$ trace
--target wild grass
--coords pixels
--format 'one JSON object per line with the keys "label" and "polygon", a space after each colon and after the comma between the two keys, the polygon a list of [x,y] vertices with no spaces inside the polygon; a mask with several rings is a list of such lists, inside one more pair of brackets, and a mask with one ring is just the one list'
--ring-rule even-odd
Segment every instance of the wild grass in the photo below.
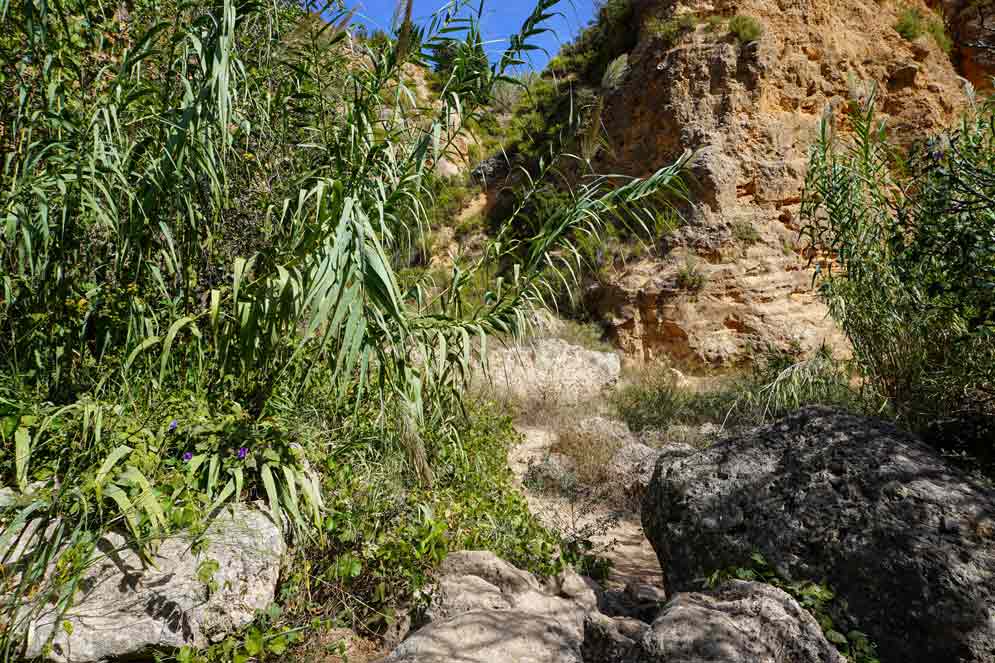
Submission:
{"label": "wild grass", "polygon": [[[674,372],[665,367],[647,370],[619,390],[612,401],[621,419],[635,432],[654,430],[671,437],[678,436],[677,441],[703,444],[720,432],[768,423],[806,405],[817,404],[835,406],[854,412],[876,412],[881,410],[883,401],[867,390],[854,386],[852,369],[844,362],[834,359],[826,349],[810,359],[799,361],[790,355],[774,352],[759,353],[752,361],[752,368],[745,372],[710,379],[701,387],[683,386]],[[694,429],[707,431],[703,439]]]}
{"label": "wild grass", "polygon": [[698,21],[693,13],[684,13],[668,19],[654,16],[647,19],[643,27],[645,34],[665,47],[673,46],[679,37],[695,29]]}
{"label": "wild grass", "polygon": [[688,257],[685,261],[679,268],[676,275],[676,286],[690,293],[697,293],[704,289],[707,282],[707,278],[693,258]]}
{"label": "wild grass", "polygon": [[925,34],[929,34],[935,43],[946,53],[950,53],[953,47],[953,41],[947,32],[946,27],[942,19],[930,13],[924,13],[921,9],[914,7],[905,7],[900,13],[893,28],[904,38],[912,42]]}
{"label": "wild grass", "polygon": [[749,246],[755,244],[761,240],[761,235],[750,221],[744,220],[740,220],[733,223],[732,228],[732,234],[734,239],[744,245]]}

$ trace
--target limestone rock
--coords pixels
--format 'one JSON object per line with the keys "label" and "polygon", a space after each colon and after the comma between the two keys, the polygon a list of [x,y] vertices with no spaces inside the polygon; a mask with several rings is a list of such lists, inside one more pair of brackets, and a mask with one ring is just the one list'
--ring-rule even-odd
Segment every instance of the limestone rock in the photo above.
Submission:
{"label": "limestone rock", "polygon": [[597,585],[568,569],[541,585],[534,577],[486,551],[467,551],[451,555],[440,569],[441,575],[433,590],[428,624],[416,631],[392,651],[383,663],[497,663],[700,663],[724,661],[759,663],[844,663],[842,659],[826,641],[814,619],[789,596],[769,586],[735,581],[719,590],[701,594],[680,594],[667,604],[661,588],[634,585],[625,589],[628,596],[652,607],[646,621],[626,616],[611,617],[599,611]]}
{"label": "limestone rock", "polygon": [[440,578],[433,596],[433,605],[428,614],[430,623],[412,634],[389,655],[384,663],[442,663],[457,660],[469,663],[488,663],[492,661],[517,661],[533,663],[581,663],[581,646],[584,636],[584,617],[596,602],[587,584],[567,571],[554,581],[552,591],[544,590],[535,577],[514,567],[488,551],[465,551],[450,554],[440,568]]}
{"label": "limestone rock", "polygon": [[[176,535],[163,541],[153,556],[156,567],[146,566],[132,549],[127,547],[123,536],[112,532],[99,542],[94,563],[83,579],[73,607],[61,619],[50,609],[43,610],[28,626],[27,658],[42,657],[44,645],[52,638],[47,660],[69,663],[81,663],[133,656],[155,649],[177,648],[186,645],[202,647],[251,622],[256,611],[266,608],[273,600],[285,543],[277,526],[262,512],[245,506],[221,510],[206,532],[203,546],[193,552],[190,538]],[[197,576],[203,562],[217,562],[210,589]]]}
{"label": "limestone rock", "polygon": [[515,567],[489,551],[459,551],[448,554],[441,566],[439,572],[442,577],[453,576],[475,576],[486,581],[503,593],[512,595],[540,589],[540,584],[532,575]]}
{"label": "limestone rock", "polygon": [[[725,31],[698,26],[664,49],[648,30],[628,56],[629,70],[621,87],[606,96],[602,117],[611,149],[600,152],[595,169],[643,177],[670,163],[687,150],[696,153],[687,177],[691,201],[681,211],[685,222],[679,230],[660,239],[659,257],[630,261],[601,276],[588,301],[610,325],[610,338],[628,355],[644,359],[670,358],[693,365],[730,365],[748,358],[756,346],[809,353],[825,344],[844,353],[848,346],[812,289],[812,267],[828,267],[828,258],[816,255],[811,266],[799,233],[799,213],[808,154],[825,113],[833,108],[841,132],[847,132],[846,111],[850,99],[866,97],[872,83],[877,85],[879,114],[900,139],[910,141],[950,124],[966,104],[961,81],[949,57],[931,38],[913,43],[901,37],[893,28],[906,3],[882,3],[875,0],[743,0],[733,4],[678,0],[635,3],[633,25],[644,24],[649,16],[741,14],[755,18],[764,28],[760,40],[743,46]],[[681,275],[691,269],[699,275],[700,289],[683,286]],[[959,5],[980,5],[970,0],[946,0]]]}
{"label": "limestone rock", "polygon": [[619,357],[615,353],[590,350],[553,338],[546,338],[518,347],[494,349],[489,356],[488,379],[498,393],[530,403],[547,403],[551,405],[573,405],[598,397],[617,382],[621,368]]}
{"label": "limestone rock", "polygon": [[[633,660],[635,653],[637,640],[648,627],[644,623],[623,618],[613,618],[596,612],[588,615],[584,624],[584,642],[582,653],[584,661],[604,663],[627,663]],[[639,626],[626,628],[633,623]]]}
{"label": "limestone rock", "polygon": [[639,642],[639,657],[628,660],[646,663],[844,663],[844,659],[826,639],[814,618],[783,591],[765,584],[739,581],[733,581],[713,592],[680,594],[667,604]]}
{"label": "limestone rock", "polygon": [[745,563],[758,550],[775,569],[791,579],[825,580],[842,600],[836,621],[867,633],[877,643],[882,660],[915,663],[937,661],[995,661],[995,542],[990,524],[995,511],[992,490],[973,481],[915,438],[880,420],[859,417],[826,408],[810,406],[778,422],[720,442],[691,456],[659,461],[643,507],[643,528],[657,553],[671,592],[693,589],[697,579],[717,569]]}
{"label": "limestone rock", "polygon": [[640,504],[644,492],[650,481],[660,450],[638,442],[632,442],[620,448],[614,455],[609,463],[607,471],[608,481],[617,486],[627,501],[633,504]]}
{"label": "limestone rock", "polygon": [[520,663],[582,663],[580,648],[582,636],[572,610],[564,614],[538,614],[519,609],[502,610],[474,610],[444,621],[434,622],[417,631],[401,644],[385,659],[383,663],[450,663],[455,660],[464,663],[489,663],[499,661],[514,661]]}

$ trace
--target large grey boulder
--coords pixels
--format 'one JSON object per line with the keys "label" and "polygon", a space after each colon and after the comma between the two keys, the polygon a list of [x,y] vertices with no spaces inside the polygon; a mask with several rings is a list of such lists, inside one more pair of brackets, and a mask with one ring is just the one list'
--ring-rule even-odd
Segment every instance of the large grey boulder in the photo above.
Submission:
{"label": "large grey boulder", "polygon": [[[190,537],[178,535],[165,539],[151,557],[155,567],[144,563],[121,534],[111,533],[99,541],[93,564],[83,578],[73,606],[61,617],[48,605],[27,624],[27,658],[41,657],[61,663],[84,663],[136,656],[154,649],[176,648],[187,645],[201,648],[252,621],[256,611],[267,607],[273,600],[285,544],[279,529],[264,513],[243,505],[221,510],[206,531],[202,545],[193,546]],[[213,568],[209,586],[197,575]]]}
{"label": "large grey boulder", "polygon": [[792,598],[781,590],[762,583],[733,581],[712,592],[679,594],[664,607],[637,645],[637,654],[628,660],[632,663],[844,663],[845,659],[825,638],[815,619]]}
{"label": "large grey boulder", "polygon": [[671,591],[693,590],[696,580],[715,570],[746,562],[753,551],[760,551],[779,573],[794,579],[826,580],[840,598],[837,617],[842,623],[871,635],[884,662],[995,661],[995,542],[992,525],[995,509],[992,491],[967,477],[914,437],[882,421],[813,406],[797,412],[776,423],[718,443],[705,450],[682,458],[660,459],[643,506],[643,528],[656,551]]}

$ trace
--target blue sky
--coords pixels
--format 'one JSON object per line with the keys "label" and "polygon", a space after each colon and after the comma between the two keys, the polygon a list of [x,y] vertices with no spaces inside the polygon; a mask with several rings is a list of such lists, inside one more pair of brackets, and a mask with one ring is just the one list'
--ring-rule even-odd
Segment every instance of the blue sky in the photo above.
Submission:
{"label": "blue sky", "polygon": [[[538,51],[532,52],[530,58],[533,67],[538,70],[554,55],[562,44],[569,41],[588,23],[594,12],[594,0],[562,0],[555,10],[563,14],[550,19],[547,26],[553,29],[555,33],[546,33],[537,38],[537,44],[549,51],[548,55]],[[503,50],[508,36],[517,32],[525,18],[530,14],[535,5],[529,0],[485,0],[481,25],[485,39],[494,42],[487,45],[490,53],[499,53]],[[371,30],[382,29],[388,32],[397,0],[350,0],[348,6],[358,8],[353,22],[365,23]],[[413,13],[416,21],[423,22],[437,9],[445,4],[445,0],[414,0]]]}

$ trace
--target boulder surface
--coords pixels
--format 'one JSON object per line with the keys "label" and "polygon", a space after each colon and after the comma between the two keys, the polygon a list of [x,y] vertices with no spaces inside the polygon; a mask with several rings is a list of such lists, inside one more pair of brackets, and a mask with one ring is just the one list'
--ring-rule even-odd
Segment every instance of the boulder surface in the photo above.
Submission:
{"label": "boulder surface", "polygon": [[660,458],[641,513],[645,531],[657,553],[671,591],[687,591],[714,570],[747,563],[752,552],[759,551],[778,572],[791,579],[826,580],[841,599],[837,618],[872,637],[884,662],[995,661],[995,499],[991,490],[969,478],[916,438],[887,423],[820,407],[809,407],[778,422],[720,442],[707,449],[683,458]]}
{"label": "boulder surface", "polygon": [[[220,511],[208,528],[202,545],[194,546],[188,535],[166,538],[152,555],[155,566],[146,565],[120,534],[111,533],[99,541],[94,562],[81,581],[74,605],[61,617],[49,606],[27,624],[27,659],[40,657],[61,663],[84,663],[132,657],[154,650],[188,646],[203,647],[252,621],[256,611],[267,607],[273,600],[285,543],[277,526],[262,512],[242,505]],[[202,578],[210,576],[210,588]]]}
{"label": "boulder surface", "polygon": [[679,594],[667,604],[645,633],[639,645],[640,657],[632,660],[648,663],[794,663],[802,661],[814,663],[844,663],[845,659],[825,638],[816,620],[785,592],[769,585],[753,582],[731,581],[713,592]]}
{"label": "boulder surface", "polygon": [[[705,663],[722,661],[760,663],[842,663],[843,659],[825,639],[814,618],[784,592],[759,583],[734,582],[713,592],[679,595],[653,613],[652,624],[630,617],[613,617],[600,613],[595,583],[568,570],[544,583],[486,551],[466,551],[450,555],[433,590],[427,625],[411,634],[383,663],[547,663]],[[652,595],[662,598],[662,590]]]}

